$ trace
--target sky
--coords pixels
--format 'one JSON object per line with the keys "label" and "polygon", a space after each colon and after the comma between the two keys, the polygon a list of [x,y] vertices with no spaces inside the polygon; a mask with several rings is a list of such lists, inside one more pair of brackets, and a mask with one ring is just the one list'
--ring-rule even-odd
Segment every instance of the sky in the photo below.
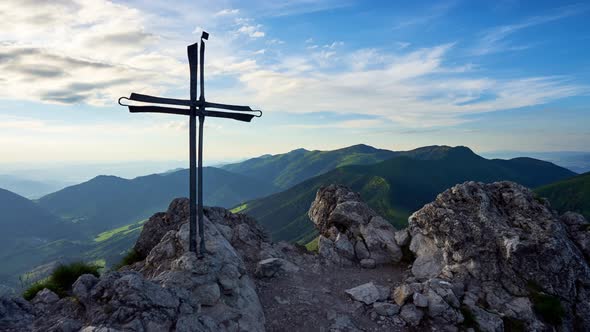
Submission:
{"label": "sky", "polygon": [[210,33],[205,60],[206,97],[210,101],[251,106],[263,110],[263,116],[247,123],[221,119],[205,120],[205,159],[216,162],[285,152],[298,148],[326,150],[362,143],[393,150],[406,150],[427,145],[466,145],[477,151],[590,151],[590,3],[560,1],[364,1],[358,0],[192,1],[6,0],[0,2],[0,165],[34,165],[58,163],[188,160],[188,119],[182,116],[155,114],[131,114],[116,100],[133,92],[189,99],[187,45],[197,42],[203,29]]}

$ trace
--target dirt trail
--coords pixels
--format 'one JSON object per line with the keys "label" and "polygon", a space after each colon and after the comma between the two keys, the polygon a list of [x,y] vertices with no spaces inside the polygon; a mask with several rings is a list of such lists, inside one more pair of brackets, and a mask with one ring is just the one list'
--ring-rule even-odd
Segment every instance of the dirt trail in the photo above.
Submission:
{"label": "dirt trail", "polygon": [[269,279],[257,279],[258,294],[264,308],[266,320],[266,331],[403,331],[404,327],[399,318],[379,316],[373,313],[372,307],[350,299],[344,291],[368,282],[372,282],[376,285],[394,288],[400,281],[405,272],[403,268],[396,266],[380,266],[374,269],[364,269],[357,267],[330,267],[314,265],[289,274]]}

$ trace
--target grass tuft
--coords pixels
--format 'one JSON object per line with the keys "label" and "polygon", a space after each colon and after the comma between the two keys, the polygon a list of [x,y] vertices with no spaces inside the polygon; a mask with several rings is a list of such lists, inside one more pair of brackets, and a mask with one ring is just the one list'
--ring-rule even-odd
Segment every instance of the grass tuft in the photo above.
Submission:
{"label": "grass tuft", "polygon": [[308,251],[317,253],[319,249],[319,236],[306,244],[305,243],[305,247]]}
{"label": "grass tuft", "polygon": [[58,265],[48,278],[35,283],[25,290],[23,297],[27,300],[32,300],[38,292],[46,288],[54,292],[61,297],[67,296],[74,282],[83,274],[91,274],[97,277],[100,275],[99,272],[100,266],[81,262],[74,262],[74,263]]}
{"label": "grass tuft", "polygon": [[144,259],[146,257],[142,257],[142,255],[133,248],[132,249],[128,251],[126,255],[124,256],[120,262],[115,265],[114,265],[112,269],[116,271],[125,266],[131,265],[136,262],[138,262]]}

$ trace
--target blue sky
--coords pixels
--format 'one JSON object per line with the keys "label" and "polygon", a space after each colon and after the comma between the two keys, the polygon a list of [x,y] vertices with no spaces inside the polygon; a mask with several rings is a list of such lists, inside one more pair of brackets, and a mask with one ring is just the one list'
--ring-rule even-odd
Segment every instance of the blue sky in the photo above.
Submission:
{"label": "blue sky", "polygon": [[247,124],[215,119],[206,122],[205,153],[212,160],[229,160],[288,151],[296,148],[331,149],[361,143],[399,151],[432,144],[467,145],[479,152],[499,150],[540,151],[587,151],[590,138],[590,4],[580,2],[532,1],[330,1],[304,0],[292,1],[146,1],[63,0],[49,3],[26,1],[0,3],[0,163],[100,162],[187,159],[187,119],[178,116],[131,114],[115,103],[117,98],[133,92],[188,98],[188,73],[185,46],[196,41],[203,29],[211,33],[206,56],[207,98],[213,101],[251,105],[264,110],[264,117]]}

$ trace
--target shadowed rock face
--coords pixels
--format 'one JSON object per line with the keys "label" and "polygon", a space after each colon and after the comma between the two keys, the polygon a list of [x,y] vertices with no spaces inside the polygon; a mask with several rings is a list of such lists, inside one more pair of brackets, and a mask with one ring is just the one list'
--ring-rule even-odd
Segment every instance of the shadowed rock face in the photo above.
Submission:
{"label": "shadowed rock face", "polygon": [[359,194],[353,192],[347,187],[339,185],[331,185],[319,189],[308,213],[311,219],[320,233],[319,244],[319,254],[329,262],[344,265],[350,265],[363,262],[362,266],[370,267],[376,264],[394,263],[400,261],[402,257],[402,252],[395,239],[395,228],[388,222],[373,211],[366,203],[362,201]]}
{"label": "shadowed rock face", "polygon": [[570,213],[559,218],[550,208],[548,204],[535,198],[529,189],[510,182],[500,182],[489,184],[466,182],[441,193],[434,201],[412,215],[409,220],[409,231],[412,237],[410,248],[417,256],[412,268],[415,279],[410,284],[414,290],[428,297],[428,313],[436,324],[455,324],[462,321],[459,302],[470,310],[483,330],[502,330],[507,319],[520,321],[530,330],[542,330],[547,324],[533,308],[541,293],[559,299],[564,310],[562,326],[566,331],[590,327],[590,267],[584,257],[590,237],[587,227],[588,223],[582,216]]}

